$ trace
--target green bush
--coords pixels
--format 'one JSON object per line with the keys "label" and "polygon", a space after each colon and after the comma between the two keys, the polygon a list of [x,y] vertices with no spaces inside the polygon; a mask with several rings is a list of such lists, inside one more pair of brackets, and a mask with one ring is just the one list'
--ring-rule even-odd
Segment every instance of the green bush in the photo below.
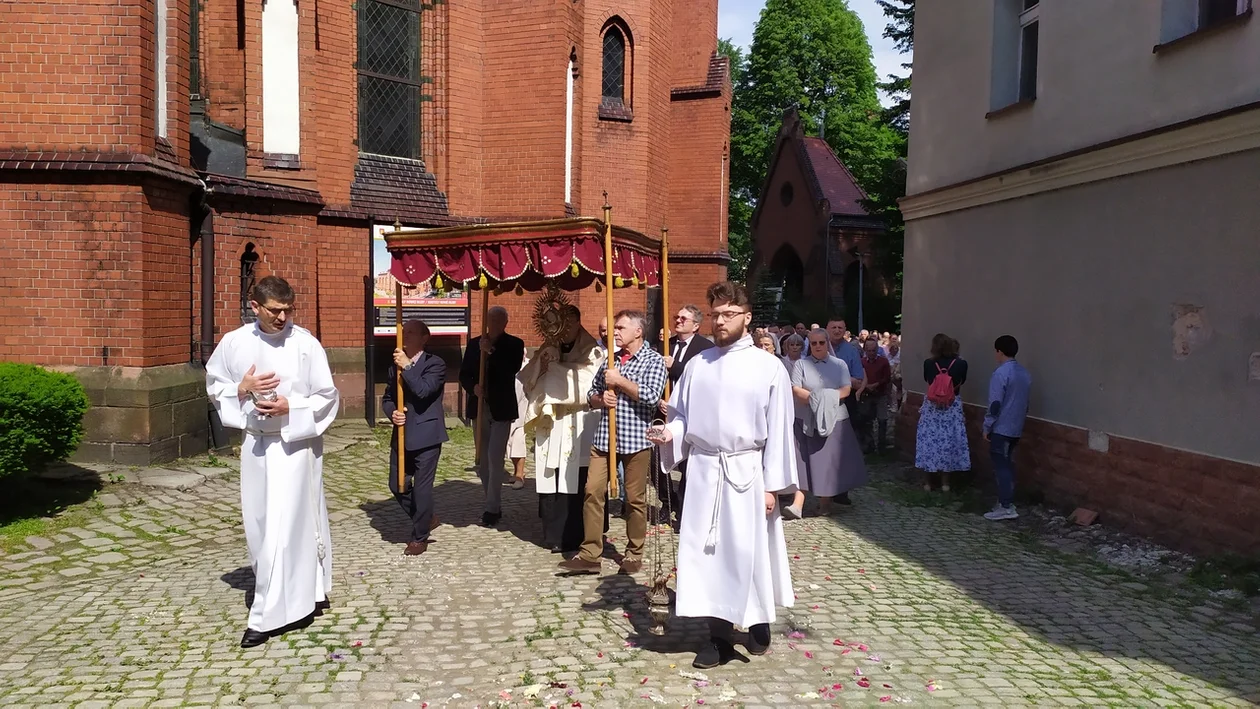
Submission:
{"label": "green bush", "polygon": [[53,372],[31,365],[0,362],[0,476],[24,473],[39,470],[49,463],[65,459],[75,451],[83,435],[82,419],[90,404],[82,385],[71,375]]}

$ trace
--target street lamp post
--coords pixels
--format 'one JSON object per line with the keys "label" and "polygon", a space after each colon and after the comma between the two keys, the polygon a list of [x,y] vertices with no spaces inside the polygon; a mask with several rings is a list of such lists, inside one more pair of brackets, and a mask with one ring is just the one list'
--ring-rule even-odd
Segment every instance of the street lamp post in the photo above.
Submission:
{"label": "street lamp post", "polygon": [[859,289],[858,298],[859,302],[858,323],[858,331],[864,330],[864,273],[863,254],[859,252],[854,252],[858,262],[859,270]]}

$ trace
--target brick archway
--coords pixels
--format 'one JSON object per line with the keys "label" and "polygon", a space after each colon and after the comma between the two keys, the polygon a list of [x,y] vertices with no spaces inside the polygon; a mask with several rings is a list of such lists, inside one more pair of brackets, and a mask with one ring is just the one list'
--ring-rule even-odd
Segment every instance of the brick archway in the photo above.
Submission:
{"label": "brick archway", "polygon": [[775,287],[781,287],[783,299],[798,304],[804,295],[804,275],[805,271],[803,262],[796,250],[789,244],[783,244],[773,255],[768,265],[767,276]]}

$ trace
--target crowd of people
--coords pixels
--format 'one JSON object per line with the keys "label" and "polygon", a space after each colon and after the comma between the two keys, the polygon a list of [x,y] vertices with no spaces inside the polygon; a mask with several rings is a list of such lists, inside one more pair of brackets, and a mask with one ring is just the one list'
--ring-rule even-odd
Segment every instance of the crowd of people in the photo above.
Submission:
{"label": "crowd of people", "polygon": [[[470,340],[459,376],[471,418],[482,422],[475,436],[483,494],[481,525],[494,528],[502,523],[502,489],[523,487],[527,432],[532,432],[537,508],[544,546],[562,556],[559,573],[596,574],[602,570],[612,502],[626,521],[626,546],[618,561],[622,573],[642,570],[648,523],[673,523],[679,534],[676,613],[709,619],[710,638],[694,659],[696,667],[712,667],[734,659],[734,625],[749,629],[742,646],[754,656],[768,651],[775,607],[793,605],[782,522],[805,517],[806,492],[818,499],[817,515],[832,515],[868,477],[863,453],[885,450],[889,412],[903,401],[899,339],[895,334],[862,332],[854,339],[841,317],[807,328],[802,324],[754,329],[749,293],[739,284],[721,281],[707,289],[708,312],[689,304],[676,311],[667,355],[645,342],[649,319],[642,311],[622,310],[612,320],[614,350],[605,351],[608,322],[601,322],[599,340],[585,330],[578,307],[565,303],[559,308],[560,329],[528,357],[523,339],[510,334],[507,310],[489,308],[484,335]],[[310,333],[292,323],[296,297],[286,281],[272,275],[257,282],[250,304],[258,320],[226,335],[207,365],[209,394],[225,426],[242,429],[242,509],[256,592],[241,645],[248,648],[310,620],[326,606],[331,583],[331,542],[323,492],[321,436],[336,416],[339,399],[322,347]],[[434,476],[447,435],[442,402],[447,369],[441,358],[427,351],[429,328],[417,319],[404,324],[402,347],[394,352],[388,381],[401,381],[402,398],[388,385],[381,406],[395,426],[389,488],[410,520],[409,556],[425,555],[436,520],[433,496]],[[959,395],[968,370],[953,339],[938,334],[923,372],[929,387],[919,424],[917,462],[926,473],[947,473],[969,466]],[[984,429],[997,474],[1000,501],[989,519],[1014,518],[1012,452],[1021,435],[1031,378],[1014,358],[1019,344],[1005,335],[994,344],[999,365],[993,377]],[[649,511],[649,480],[661,505]],[[609,501],[610,480],[619,480],[620,495]],[[397,475],[401,431],[403,478]],[[708,318],[712,340],[699,334]]]}

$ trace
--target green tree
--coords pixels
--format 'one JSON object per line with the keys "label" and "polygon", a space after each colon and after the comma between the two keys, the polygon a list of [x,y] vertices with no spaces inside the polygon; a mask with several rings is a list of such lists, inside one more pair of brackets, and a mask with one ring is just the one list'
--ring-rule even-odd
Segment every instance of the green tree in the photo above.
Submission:
{"label": "green tree", "polygon": [[883,123],[871,50],[861,21],[843,0],[768,0],[756,25],[743,79],[737,88],[732,113],[732,186],[756,197],[765,178],[773,145],[784,111],[795,106],[817,128],[822,127],[824,136],[864,187],[878,179],[880,164],[899,150],[898,137]]}
{"label": "green tree", "polygon": [[[884,29],[883,36],[893,41],[895,47],[905,54],[913,53],[914,35],[915,0],[877,0],[889,22]],[[906,63],[901,66],[908,71],[905,76],[889,76],[888,81],[879,86],[893,98],[894,104],[885,110],[885,121],[904,136],[908,135],[909,127],[910,97],[912,69],[912,64]]]}
{"label": "green tree", "polygon": [[[728,251],[731,257],[728,267],[728,278],[735,281],[741,281],[745,279],[752,252],[750,230],[750,222],[753,210],[753,197],[736,189],[732,179],[728,203]],[[737,93],[744,79],[747,59],[742,49],[728,39],[719,39],[718,52],[728,58],[733,91]]]}
{"label": "green tree", "polygon": [[[906,175],[906,148],[909,129],[911,75],[912,64],[901,65],[908,71],[905,77],[890,76],[889,81],[879,86],[893,98],[893,104],[884,110],[883,116],[885,124],[900,136],[898,156],[885,159],[876,182],[866,187],[869,199],[865,206],[873,214],[880,216],[887,226],[884,247],[878,254],[878,265],[885,274],[894,274],[894,291],[889,303],[876,303],[874,308],[885,316],[899,313],[903,279],[904,249],[904,224],[897,200],[905,195]],[[915,0],[877,0],[889,22],[882,33],[903,53],[911,53],[913,49]]]}
{"label": "green tree", "polygon": [[732,107],[730,223],[731,278],[743,277],[752,251],[751,241],[743,236],[767,174],[772,149],[786,109],[797,107],[814,135],[821,133],[863,187],[873,196],[886,180],[887,167],[904,153],[904,139],[886,123],[878,97],[878,85],[870,47],[861,21],[844,0],[767,0],[754,32],[752,47],[742,65]]}

